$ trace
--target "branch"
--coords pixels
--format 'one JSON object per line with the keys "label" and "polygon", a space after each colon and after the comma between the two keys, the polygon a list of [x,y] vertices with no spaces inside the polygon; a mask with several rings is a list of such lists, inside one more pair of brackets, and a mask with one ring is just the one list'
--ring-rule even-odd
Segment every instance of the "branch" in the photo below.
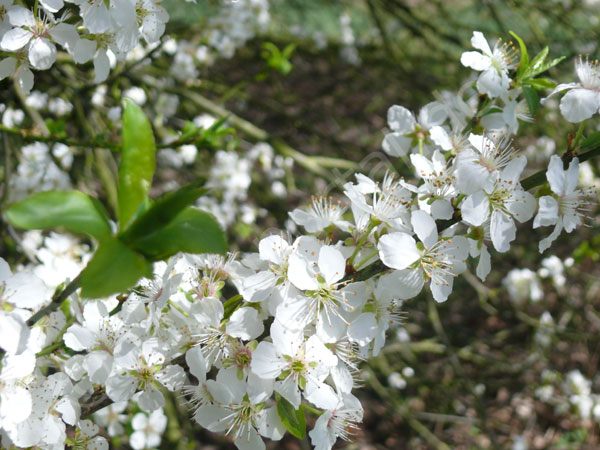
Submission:
{"label": "branch", "polygon": [[88,141],[78,141],[61,135],[43,134],[36,133],[30,130],[8,127],[0,124],[0,130],[10,134],[19,136],[22,139],[27,142],[38,142],[61,143],[73,147],[96,148],[107,148],[114,151],[118,150],[121,146],[118,144],[104,141],[103,136],[92,136],[92,139]]}
{"label": "branch", "polygon": [[59,308],[63,301],[67,299],[72,293],[74,293],[79,286],[81,273],[76,278],[71,281],[61,292],[57,290],[53,296],[50,304],[40,310],[27,320],[27,325],[31,327],[33,325],[47,314],[49,314]]}
{"label": "branch", "polygon": [[[600,145],[590,149],[579,155],[577,155],[572,152],[566,152],[561,158],[564,165],[568,165],[574,157],[577,157],[580,163],[600,155]],[[520,181],[523,189],[528,190],[546,183],[546,175],[547,169],[543,169]]]}

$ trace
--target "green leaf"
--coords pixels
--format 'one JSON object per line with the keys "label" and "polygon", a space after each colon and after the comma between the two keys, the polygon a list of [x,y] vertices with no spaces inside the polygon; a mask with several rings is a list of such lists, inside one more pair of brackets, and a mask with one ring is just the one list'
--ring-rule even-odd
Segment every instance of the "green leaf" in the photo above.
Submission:
{"label": "green leaf", "polygon": [[125,243],[142,238],[166,226],[184,209],[190,205],[208,190],[200,186],[204,183],[203,181],[187,185],[175,191],[166,194],[161,197],[144,212],[136,216],[132,223],[127,228],[119,237]]}
{"label": "green leaf", "polygon": [[[534,58],[531,62],[528,69],[527,74],[530,75],[541,68],[548,54],[549,49],[547,45],[546,47],[539,52]],[[531,75],[534,76],[536,75]]]}
{"label": "green leaf", "polygon": [[223,306],[224,310],[223,320],[227,320],[243,302],[243,297],[239,294],[232,297],[225,302]]}
{"label": "green leaf", "polygon": [[553,81],[547,78],[539,78],[535,79],[529,79],[524,81],[524,84],[526,84],[536,89],[537,90],[546,89],[550,88],[551,89],[555,87],[556,85]]}
{"label": "green leaf", "polygon": [[523,86],[523,92],[528,105],[531,116],[534,117],[539,107],[540,102],[539,97],[536,90],[531,87]]}
{"label": "green leaf", "polygon": [[563,56],[558,58],[557,58],[545,64],[540,65],[536,70],[532,70],[530,74],[531,77],[534,77],[546,71],[555,66],[565,59],[567,57]]}
{"label": "green leaf", "polygon": [[221,228],[212,215],[194,208],[188,207],[178,214],[168,225],[137,239],[128,241],[128,246],[141,253],[151,260],[157,260],[164,259],[178,252],[197,253],[215,253],[224,254],[227,250],[225,236]]}
{"label": "green leaf", "polygon": [[519,78],[521,74],[525,73],[529,66],[529,58],[526,46],[522,39],[515,33],[511,31],[508,32],[516,39],[518,43],[520,48],[521,56],[519,67],[517,71],[517,78]]}
{"label": "green leaf", "polygon": [[296,44],[292,43],[290,43],[284,48],[282,52],[282,56],[287,59],[289,59],[292,55],[296,48]]}
{"label": "green leaf", "polygon": [[126,100],[126,104],[123,116],[123,130],[121,159],[119,167],[119,190],[118,194],[119,206],[119,219],[120,229],[125,229],[146,199],[152,183],[152,179],[156,168],[155,157],[156,147],[151,124],[140,107],[130,100]]}
{"label": "green leaf", "polygon": [[502,109],[494,106],[494,107],[489,108],[481,113],[479,117],[481,118],[486,116],[490,114],[499,113],[503,112],[502,111]]}
{"label": "green leaf", "polygon": [[581,143],[581,150],[587,150],[596,147],[600,146],[600,131],[599,131],[592,134],[584,139]]}
{"label": "green leaf", "polygon": [[30,197],[12,205],[6,210],[6,217],[13,226],[23,229],[45,229],[62,227],[72,232],[86,234],[100,240],[110,237],[111,232],[106,212],[100,203],[95,199],[79,191],[48,191],[35,194]]}
{"label": "green leaf", "polygon": [[287,430],[294,436],[300,439],[304,438],[306,431],[306,425],[304,413],[302,408],[295,410],[292,404],[284,398],[278,395],[277,396],[277,408],[278,414]]}
{"label": "green leaf", "polygon": [[152,265],[145,260],[143,256],[133,251],[117,239],[109,239],[100,243],[98,249],[80,275],[81,279],[82,297],[87,298],[100,298],[124,291],[133,286],[143,276],[152,276]]}

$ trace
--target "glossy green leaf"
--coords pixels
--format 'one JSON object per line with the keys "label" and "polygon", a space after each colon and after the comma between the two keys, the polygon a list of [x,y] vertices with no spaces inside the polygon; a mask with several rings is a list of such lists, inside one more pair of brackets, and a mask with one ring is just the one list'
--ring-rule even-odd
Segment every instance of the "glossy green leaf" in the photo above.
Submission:
{"label": "glossy green leaf", "polygon": [[136,240],[153,233],[166,226],[184,209],[197,200],[201,196],[208,190],[200,186],[205,182],[199,182],[187,185],[175,191],[166,194],[161,197],[143,213],[139,214],[125,231],[119,236],[122,241],[127,243]]}
{"label": "glossy green leaf", "polygon": [[95,199],[79,191],[48,191],[35,194],[28,198],[11,205],[6,211],[6,217],[13,226],[23,229],[46,229],[62,227],[72,232],[86,234],[100,240],[110,236],[111,232],[106,212],[100,203]]}
{"label": "glossy green leaf", "polygon": [[294,436],[300,439],[304,438],[306,431],[306,425],[304,411],[302,408],[295,410],[292,404],[284,398],[278,395],[277,398],[277,409],[279,417],[287,430]]}
{"label": "glossy green leaf", "polygon": [[534,70],[532,68],[530,75],[532,77],[534,77],[546,71],[555,66],[561,62],[567,57],[563,56],[544,64],[541,64],[538,68]]}
{"label": "glossy green leaf", "polygon": [[528,105],[531,116],[535,116],[536,113],[539,107],[540,101],[537,92],[534,88],[525,86],[523,88],[523,92]]}
{"label": "glossy green leaf", "polygon": [[211,215],[203,211],[189,207],[178,214],[168,225],[142,237],[128,242],[128,246],[141,253],[151,260],[157,260],[164,259],[178,252],[195,253],[215,253],[224,254],[227,250],[225,235],[215,218]]}
{"label": "glossy green leaf", "polygon": [[133,251],[117,239],[112,238],[100,243],[98,249],[80,275],[83,298],[101,298],[124,291],[134,286],[139,279],[144,276],[152,276],[151,264],[145,260],[143,256]]}
{"label": "glossy green leaf", "polygon": [[549,50],[548,46],[546,46],[534,57],[530,64],[528,69],[527,74],[534,73],[542,67],[546,58],[548,54]]}
{"label": "glossy green leaf", "polygon": [[155,158],[156,148],[153,132],[150,122],[140,107],[130,100],[126,100],[126,104],[123,116],[123,129],[121,159],[119,166],[119,190],[118,194],[119,206],[119,219],[120,229],[125,229],[143,204],[146,199],[151,186],[156,166]]}
{"label": "glossy green leaf", "polygon": [[529,79],[523,82],[526,84],[536,89],[536,90],[547,89],[551,89],[555,87],[556,85],[553,81],[547,78],[538,78],[534,79]]}
{"label": "glossy green leaf", "polygon": [[526,46],[522,39],[515,33],[511,31],[508,32],[517,40],[519,45],[521,54],[520,63],[517,72],[517,77],[526,72],[529,66],[529,58]]}

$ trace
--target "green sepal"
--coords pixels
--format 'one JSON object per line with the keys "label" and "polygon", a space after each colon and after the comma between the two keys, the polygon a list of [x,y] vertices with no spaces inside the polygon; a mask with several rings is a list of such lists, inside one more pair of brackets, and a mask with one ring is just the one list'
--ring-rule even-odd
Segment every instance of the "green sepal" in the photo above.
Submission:
{"label": "green sepal", "polygon": [[307,389],[306,388],[306,378],[302,375],[298,377],[298,386],[303,390]]}
{"label": "green sepal", "polygon": [[581,150],[583,151],[596,147],[600,146],[600,131],[593,133],[585,138],[581,143]]}
{"label": "green sepal", "polygon": [[243,296],[238,294],[232,297],[226,301],[223,305],[224,310],[223,321],[227,321],[231,316],[243,303]]}
{"label": "green sepal", "polygon": [[526,100],[528,105],[529,110],[532,117],[535,115],[539,107],[540,101],[537,92],[534,88],[525,86],[522,88]]}
{"label": "green sepal", "polygon": [[295,410],[292,404],[278,394],[276,394],[277,410],[279,416],[284,426],[291,434],[301,440],[306,434],[306,425],[304,411],[302,408]]}
{"label": "green sepal", "polygon": [[522,39],[518,35],[512,31],[508,31],[517,41],[519,45],[521,54],[520,62],[519,66],[517,70],[517,79],[529,68],[529,58],[526,46]]}

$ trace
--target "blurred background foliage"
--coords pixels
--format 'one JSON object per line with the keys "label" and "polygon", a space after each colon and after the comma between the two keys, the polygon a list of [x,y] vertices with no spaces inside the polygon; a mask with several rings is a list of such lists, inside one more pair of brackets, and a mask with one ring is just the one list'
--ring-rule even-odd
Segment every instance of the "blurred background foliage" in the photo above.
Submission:
{"label": "blurred background foliage", "polygon": [[[272,194],[259,174],[254,174],[248,197],[266,212],[248,224],[239,222],[228,230],[232,248],[255,251],[259,238],[275,228],[283,228],[291,208],[307,204],[310,194],[340,195],[339,187],[361,170],[381,176],[390,167],[406,177],[410,172],[405,160],[390,161],[380,153],[388,108],[395,103],[416,111],[442,91],[468,88],[470,71],[460,65],[460,53],[471,49],[469,40],[474,30],[482,31],[488,39],[510,40],[509,30],[520,35],[534,55],[548,44],[550,57],[567,56],[549,75],[559,82],[573,81],[573,59],[580,54],[598,57],[600,37],[600,2],[594,0],[484,1],[456,0],[367,0],[363,1],[271,0],[271,21],[229,58],[216,59],[213,64],[199,65],[196,79],[160,85],[172,62],[168,57],[157,58],[153,64],[127,64],[107,81],[107,107],[119,104],[124,90],[140,85],[148,95],[147,112],[153,119],[156,133],[161,139],[201,112],[228,118],[228,133],[208,135],[198,145],[197,161],[185,170],[165,169],[157,175],[161,189],[205,175],[217,148],[247,152],[257,142],[269,142],[279,154],[296,160],[284,179],[288,192],[283,198]],[[547,254],[539,255],[536,244],[545,234],[524,224],[510,253],[492,255],[493,271],[484,285],[471,272],[460,278],[448,302],[436,306],[426,293],[406,303],[405,327],[394,330],[382,354],[362,366],[364,388],[357,391],[365,408],[365,420],[353,443],[338,442],[336,448],[360,449],[449,448],[579,449],[600,447],[599,424],[593,415],[586,417],[569,398],[577,393],[564,387],[567,372],[578,369],[591,383],[591,393],[600,393],[600,263],[600,237],[597,217],[573,235],[563,234]],[[79,67],[56,65],[52,70],[36,75],[36,88],[55,96],[74,100],[73,112],[48,125],[85,140],[95,136],[111,142],[116,128],[89,106],[93,87]],[[164,0],[171,17],[166,34],[201,45],[208,20],[220,14],[229,2]],[[548,136],[560,154],[575,127],[562,119],[555,108],[542,108],[534,123],[523,123],[516,143],[542,169],[548,158],[536,137]],[[165,411],[172,418],[161,448],[235,448],[228,440],[190,426],[180,405],[172,400]],[[76,158],[71,175],[74,186],[95,178],[90,148]],[[181,95],[176,114],[163,120],[156,111],[161,91]],[[529,268],[542,289],[541,297],[532,294],[531,283],[522,280],[502,282],[513,268]],[[552,254],[572,263],[560,268],[566,281],[560,284],[541,261]],[[271,443],[269,448],[305,449],[309,443],[286,438],[282,443]],[[15,243],[7,236],[0,251],[19,263]],[[339,17],[348,17],[353,38],[345,34]],[[7,88],[0,95],[5,104],[15,101]],[[538,391],[545,386],[554,386],[549,400]],[[599,179],[599,161],[592,161],[589,170]],[[587,132],[598,130],[598,117],[589,122]],[[510,296],[507,287],[513,285],[522,295]],[[100,182],[86,189],[104,190]],[[301,155],[319,158],[303,163]],[[550,326],[545,318],[546,311],[553,318]]]}

